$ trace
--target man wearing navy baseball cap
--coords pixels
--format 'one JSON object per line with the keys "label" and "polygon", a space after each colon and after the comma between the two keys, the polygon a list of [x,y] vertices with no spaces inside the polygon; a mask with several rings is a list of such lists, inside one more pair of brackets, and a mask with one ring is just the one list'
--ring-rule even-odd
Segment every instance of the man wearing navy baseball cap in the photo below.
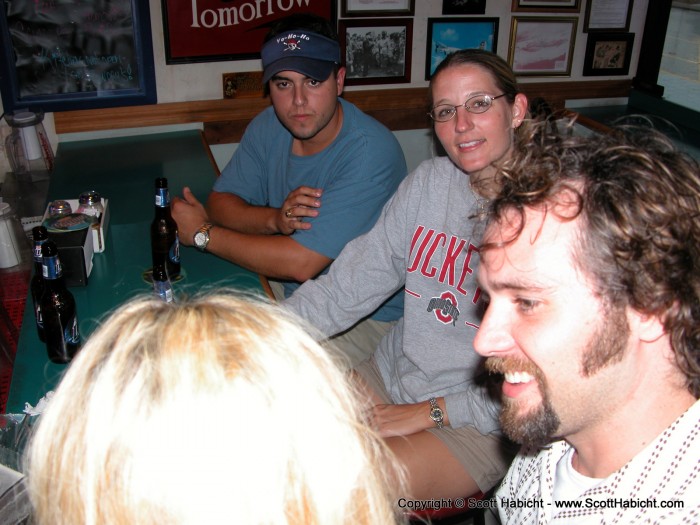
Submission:
{"label": "man wearing navy baseball cap", "polygon": [[261,53],[263,68],[263,82],[267,83],[274,75],[282,71],[295,71],[320,82],[326,80],[334,70],[340,66],[340,48],[337,41],[314,32],[299,30],[292,30],[273,37],[265,43]]}
{"label": "man wearing navy baseball cap", "polygon": [[[301,283],[324,272],[348,242],[372,227],[386,202],[408,172],[400,144],[387,128],[340,97],[344,89],[345,73],[336,31],[327,20],[312,14],[295,14],[280,20],[268,32],[261,51],[264,85],[273,105],[252,120],[232,158],[215,182],[205,209],[186,187],[182,199],[172,199],[173,216],[177,222],[181,242],[212,253],[267,277],[278,299],[290,296]],[[372,316],[332,341],[349,368],[370,356],[392,324],[402,316],[403,295],[401,291],[378,308]]]}

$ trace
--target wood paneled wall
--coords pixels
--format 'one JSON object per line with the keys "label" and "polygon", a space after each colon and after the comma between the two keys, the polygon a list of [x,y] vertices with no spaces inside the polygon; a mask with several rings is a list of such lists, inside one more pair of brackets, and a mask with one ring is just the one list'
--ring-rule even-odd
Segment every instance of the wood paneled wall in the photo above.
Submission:
{"label": "wood paneled wall", "polygon": [[[61,112],[54,113],[55,128],[58,134],[189,123],[203,123],[205,138],[209,144],[238,143],[248,122],[269,104],[269,99],[260,97],[157,104],[153,105]],[[381,121],[391,130],[421,129],[430,127],[430,122],[426,114],[427,88],[398,88],[360,91],[346,91],[343,96],[364,111]],[[555,111],[564,109],[566,100],[628,97],[632,83],[631,79],[596,81],[530,83],[520,84],[528,98],[543,97]]]}

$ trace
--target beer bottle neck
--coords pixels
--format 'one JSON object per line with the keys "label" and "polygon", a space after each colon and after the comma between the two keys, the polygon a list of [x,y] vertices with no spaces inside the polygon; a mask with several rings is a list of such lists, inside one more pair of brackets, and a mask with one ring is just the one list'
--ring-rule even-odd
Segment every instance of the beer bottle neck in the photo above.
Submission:
{"label": "beer bottle neck", "polygon": [[41,240],[37,240],[34,245],[34,254],[33,252],[35,274],[41,275],[43,271],[42,268],[43,263],[42,246],[47,239],[43,239]]}
{"label": "beer bottle neck", "polygon": [[155,205],[156,209],[162,208],[169,208],[170,202],[170,198],[168,188],[156,188],[155,199]]}
{"label": "beer bottle neck", "polygon": [[63,269],[59,257],[57,256],[47,256],[43,257],[42,268],[42,274],[47,284],[54,287],[64,287],[63,274]]}

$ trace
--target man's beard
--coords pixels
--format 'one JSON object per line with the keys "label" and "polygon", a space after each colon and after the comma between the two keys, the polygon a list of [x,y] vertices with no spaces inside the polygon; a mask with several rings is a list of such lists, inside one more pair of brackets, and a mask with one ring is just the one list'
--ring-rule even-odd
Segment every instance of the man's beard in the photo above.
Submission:
{"label": "man's beard", "polygon": [[[486,360],[486,368],[491,372],[500,373],[520,371],[525,372],[534,377],[542,397],[542,402],[536,407],[522,414],[521,402],[504,396],[500,418],[501,428],[513,441],[532,447],[541,447],[556,438],[561,424],[560,416],[554,409],[543,373],[532,361],[522,358],[501,358],[491,357]],[[620,361],[625,353],[630,332],[624,307],[607,307],[603,314],[604,321],[600,327],[593,333],[581,358],[580,369],[582,377],[590,377],[606,367]]]}
{"label": "man's beard", "polygon": [[486,367],[490,372],[503,373],[507,371],[519,371],[528,373],[534,377],[542,397],[541,404],[523,414],[520,401],[503,396],[500,418],[501,427],[510,439],[523,445],[536,447],[548,443],[559,427],[560,421],[551,404],[545,385],[545,380],[541,371],[531,361],[517,358],[491,358],[486,360]]}

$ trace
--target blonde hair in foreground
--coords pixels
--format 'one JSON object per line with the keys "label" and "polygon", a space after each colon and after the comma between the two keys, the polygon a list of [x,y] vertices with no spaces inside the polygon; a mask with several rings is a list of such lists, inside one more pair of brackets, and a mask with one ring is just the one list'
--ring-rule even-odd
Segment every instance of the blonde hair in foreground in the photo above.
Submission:
{"label": "blonde hair in foreground", "polygon": [[220,292],[168,304],[149,298],[135,300],[118,309],[89,340],[71,365],[41,421],[28,453],[28,482],[38,524],[200,524],[204,523],[289,524],[371,524],[396,522],[395,495],[387,487],[397,485],[398,475],[381,440],[360,421],[358,406],[344,376],[317,343],[282,308],[257,300]]}

